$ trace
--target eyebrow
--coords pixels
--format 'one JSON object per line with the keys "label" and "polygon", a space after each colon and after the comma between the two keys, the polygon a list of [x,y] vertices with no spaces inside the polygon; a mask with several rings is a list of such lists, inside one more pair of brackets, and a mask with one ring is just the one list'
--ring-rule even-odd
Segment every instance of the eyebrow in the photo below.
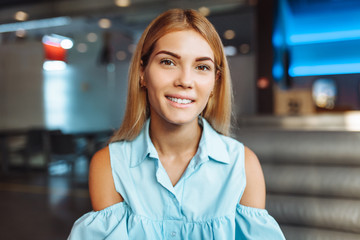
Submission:
{"label": "eyebrow", "polygon": [[[169,51],[163,50],[162,50],[158,52],[154,55],[165,54],[166,54],[174,57],[178,59],[181,59],[181,56],[175,53]],[[198,62],[201,61],[206,61],[208,60],[214,63],[213,59],[209,57],[199,57],[194,60]]]}
{"label": "eyebrow", "polygon": [[204,61],[208,60],[214,63],[215,62],[211,59],[213,58],[207,57],[200,57],[195,60],[197,61]]}

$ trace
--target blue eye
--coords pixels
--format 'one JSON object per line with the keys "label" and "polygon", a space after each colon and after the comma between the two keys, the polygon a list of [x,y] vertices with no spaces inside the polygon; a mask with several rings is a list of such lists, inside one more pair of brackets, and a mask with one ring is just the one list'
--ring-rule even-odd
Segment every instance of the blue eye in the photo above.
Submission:
{"label": "blue eye", "polygon": [[205,65],[200,65],[195,68],[202,71],[208,71],[212,69],[208,66],[206,65]]}
{"label": "blue eye", "polygon": [[173,61],[169,59],[164,59],[160,61],[160,63],[165,65],[174,66],[175,65]]}

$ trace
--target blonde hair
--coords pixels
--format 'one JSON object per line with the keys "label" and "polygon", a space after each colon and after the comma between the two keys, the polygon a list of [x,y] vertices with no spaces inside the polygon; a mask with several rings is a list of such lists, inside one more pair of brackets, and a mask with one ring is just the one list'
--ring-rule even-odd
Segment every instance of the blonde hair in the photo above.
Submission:
{"label": "blonde hair", "polygon": [[170,32],[188,30],[194,30],[203,36],[210,46],[214,54],[214,59],[216,67],[217,78],[213,92],[213,96],[209,98],[207,105],[201,114],[211,125],[216,131],[224,135],[229,135],[231,118],[232,91],[230,75],[227,60],[223,50],[223,46],[221,40],[212,24],[203,16],[194,10],[172,9],[163,13],[153,20],[145,30],[142,35],[138,43],[132,59],[129,71],[127,104],[123,121],[121,127],[115,133],[110,140],[110,142],[125,140],[131,141],[138,136],[146,120],[149,116],[149,106],[146,89],[140,86],[140,79],[141,69],[146,67],[150,56],[158,39]]}

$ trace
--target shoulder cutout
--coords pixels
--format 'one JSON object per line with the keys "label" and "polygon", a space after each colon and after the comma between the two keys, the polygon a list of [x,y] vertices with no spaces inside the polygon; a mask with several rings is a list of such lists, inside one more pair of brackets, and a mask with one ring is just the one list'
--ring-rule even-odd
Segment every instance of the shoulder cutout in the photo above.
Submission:
{"label": "shoulder cutout", "polygon": [[264,178],[261,166],[259,161],[257,157],[254,152],[249,149],[250,148],[245,147],[245,162],[246,182],[246,186],[242,197],[240,201],[240,204],[251,207],[264,209],[265,207],[266,194],[266,190]]}
{"label": "shoulder cutout", "polygon": [[122,201],[124,201],[120,194],[116,191],[112,175],[112,172],[110,160],[109,147],[105,147],[97,152],[93,157],[90,164],[89,171],[89,189],[92,206],[94,211],[98,211]]}

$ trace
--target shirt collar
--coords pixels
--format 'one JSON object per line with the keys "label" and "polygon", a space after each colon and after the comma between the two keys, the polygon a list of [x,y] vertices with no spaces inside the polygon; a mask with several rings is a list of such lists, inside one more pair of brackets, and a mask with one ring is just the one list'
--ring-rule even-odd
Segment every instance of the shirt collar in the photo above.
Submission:
{"label": "shirt collar", "polygon": [[133,140],[131,148],[131,153],[130,167],[135,167],[142,163],[147,157],[157,159],[159,159],[158,154],[151,140],[149,133],[150,122],[150,118],[148,118],[145,123],[139,135]]}
{"label": "shirt collar", "polygon": [[200,141],[199,146],[200,155],[206,156],[212,160],[219,162],[228,164],[230,161],[229,155],[228,154],[228,150],[223,139],[225,137],[215,131],[209,123],[204,118],[200,118],[200,122],[202,122],[203,129],[202,136]]}
{"label": "shirt collar", "polygon": [[[228,153],[227,148],[223,140],[221,135],[215,131],[207,121],[203,118],[199,116],[199,123],[203,128],[202,135],[199,144],[198,150],[195,156],[197,160],[196,166],[209,160],[213,160],[222,163],[228,164],[230,160]],[[133,140],[131,149],[131,153],[130,167],[135,167],[139,165],[147,158],[155,159],[159,159],[158,154],[151,140],[149,133],[150,121],[150,117],[145,123],[139,135]]]}

